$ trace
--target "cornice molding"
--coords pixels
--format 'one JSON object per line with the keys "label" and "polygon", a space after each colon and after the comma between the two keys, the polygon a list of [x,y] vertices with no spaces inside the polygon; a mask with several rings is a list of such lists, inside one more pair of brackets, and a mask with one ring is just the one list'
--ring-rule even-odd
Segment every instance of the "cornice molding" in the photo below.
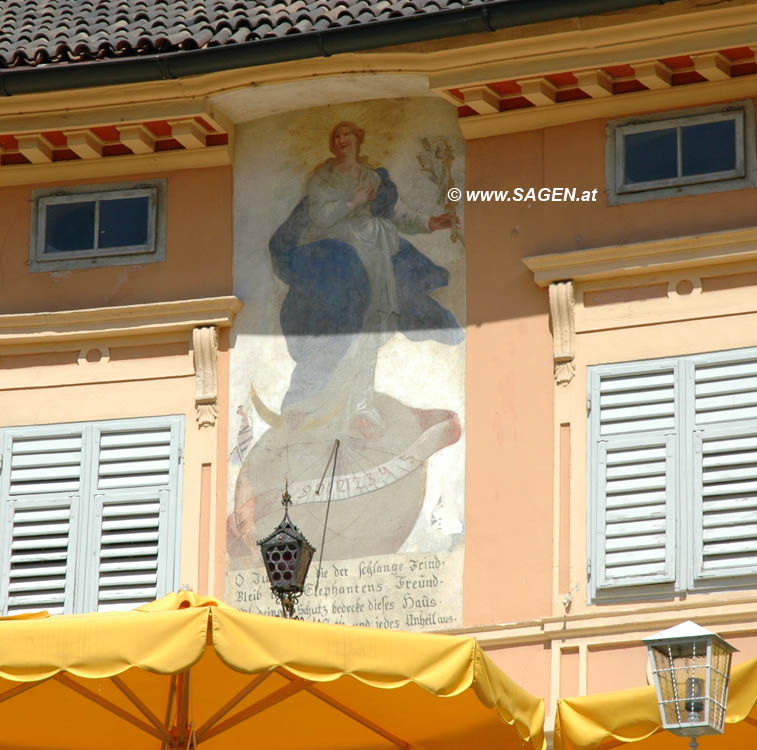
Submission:
{"label": "cornice molding", "polygon": [[[366,51],[203,74],[181,79],[108,86],[82,90],[0,97],[0,118],[33,113],[38,116],[81,112],[94,107],[119,107],[129,102],[159,108],[249,87],[272,87],[297,81],[315,82],[322,78],[350,74],[412,74],[430,77],[430,88],[441,93],[445,88],[506,79],[534,79],[563,71],[583,70],[678,55],[703,52],[739,44],[752,44],[757,35],[753,3],[746,0],[703,6],[692,0],[680,0],[665,5],[527,25],[498,31]],[[462,119],[461,124],[466,137],[473,138],[554,124],[552,112],[559,110],[560,121],[567,122],[606,116],[607,97],[536,107]],[[679,89],[696,89],[701,97],[711,84],[701,83],[660,92],[646,92],[645,106],[671,106],[653,95],[680,96]],[[736,79],[720,81],[718,100],[748,96],[744,83]],[[612,97],[628,103],[639,101],[638,93]],[[673,106],[693,106],[694,101],[676,101]],[[299,109],[297,97],[292,97],[291,110]],[[729,87],[739,84],[735,94]]]}
{"label": "cornice molding", "polygon": [[546,287],[555,282],[571,280],[575,283],[580,282],[617,279],[621,277],[650,275],[663,271],[678,271],[716,265],[724,266],[757,260],[757,226],[749,228],[602,247],[584,250],[570,251],[523,257],[523,262],[532,272],[537,286]]}
{"label": "cornice molding", "polygon": [[600,98],[581,99],[461,118],[459,122],[464,139],[469,140],[526,131],[602,118],[614,118],[636,114],[642,111],[654,111],[699,106],[757,96],[757,74],[720,81],[707,81],[660,89],[613,95]]}
{"label": "cornice molding", "polygon": [[96,108],[91,107],[79,108],[77,102],[72,102],[70,107],[57,112],[29,109],[23,112],[17,107],[13,113],[0,116],[0,133],[21,134],[39,132],[40,116],[45,114],[45,130],[79,130],[100,126],[110,126],[121,127],[141,124],[146,121],[163,120],[181,120],[201,117],[217,132],[223,133],[232,130],[232,126],[206,98],[189,96],[182,99],[152,101],[147,103],[122,97],[120,101],[115,101]]}
{"label": "cornice molding", "polygon": [[675,14],[657,17],[652,7],[623,13],[575,19],[572,25],[544,25],[542,33],[536,33],[540,27],[525,27],[518,36],[511,31],[512,37],[478,45],[463,55],[463,50],[453,49],[447,53],[450,62],[456,57],[461,58],[457,67],[439,65],[429,80],[432,89],[481,84],[494,80],[527,78],[579,69],[606,66],[707,51],[723,47],[754,44],[756,21],[754,5],[744,4],[733,7],[711,6],[706,9],[687,4],[688,9]]}
{"label": "cornice molding", "polygon": [[0,181],[6,185],[93,178],[192,168],[230,165],[232,161],[234,127],[206,101],[192,99],[185,102],[162,102],[147,106],[124,103],[119,106],[49,114],[36,113],[0,118]]}
{"label": "cornice molding", "polygon": [[42,344],[98,338],[133,337],[181,331],[189,332],[198,327],[207,326],[230,327],[236,314],[242,308],[242,302],[234,296],[224,296],[198,299],[62,311],[0,315],[0,347],[33,344]]}
{"label": "cornice molding", "polygon": [[48,183],[78,180],[111,178],[117,176],[126,176],[148,174],[187,169],[227,166],[233,162],[229,145],[218,145],[189,150],[181,150],[128,155],[121,155],[89,160],[76,160],[0,167],[0,179],[4,186]]}

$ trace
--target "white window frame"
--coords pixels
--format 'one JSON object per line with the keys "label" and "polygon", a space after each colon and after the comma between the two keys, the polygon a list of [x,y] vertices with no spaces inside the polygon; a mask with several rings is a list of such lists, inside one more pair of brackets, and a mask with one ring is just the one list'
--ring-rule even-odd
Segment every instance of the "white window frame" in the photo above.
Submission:
{"label": "white window frame", "polygon": [[[117,183],[34,190],[32,194],[32,209],[30,233],[30,269],[34,272],[43,272],[89,268],[104,266],[139,264],[165,261],[165,203],[166,183],[164,179],[149,182]],[[97,247],[99,214],[99,202],[103,200],[136,197],[148,197],[148,235],[146,244],[103,248]],[[94,234],[95,247],[81,250],[61,253],[45,252],[47,206],[92,201],[96,202]]]}
{"label": "white window frame", "polygon": [[[616,205],[647,200],[746,188],[757,185],[757,166],[755,162],[755,129],[754,102],[750,100],[726,105],[630,118],[612,121],[607,124],[606,157],[608,205]],[[686,176],[682,176],[681,128],[686,126],[730,120],[735,121],[736,165],[733,170]],[[626,135],[673,128],[677,131],[678,166],[679,176],[672,178],[628,184],[625,179],[625,156],[624,139]]]}
{"label": "white window frame", "polygon": [[[3,543],[12,529],[12,515],[18,502],[28,508],[36,504],[41,507],[66,506],[70,508],[67,564],[71,568],[66,573],[63,613],[78,613],[98,610],[98,605],[103,504],[131,504],[153,500],[160,504],[157,597],[174,590],[178,584],[183,464],[184,417],[180,415],[153,417],[22,427],[11,427],[0,430],[0,589],[0,617],[7,612],[11,554]],[[98,488],[98,450],[101,433],[156,430],[171,430],[168,483],[109,489]],[[78,489],[72,490],[28,492],[11,495],[11,452],[13,438],[33,439],[60,438],[81,434],[81,456]],[[32,605],[29,610],[40,609]]]}
{"label": "white window frame", "polygon": [[[702,440],[723,437],[757,436],[757,417],[697,425],[695,417],[695,366],[757,360],[757,347],[679,357],[590,366],[587,373],[588,418],[587,433],[587,520],[588,604],[597,604],[667,597],[675,594],[755,587],[757,583],[757,566],[733,567],[723,571],[704,572],[703,565],[702,513],[701,453],[696,451]],[[673,477],[669,485],[673,497],[667,500],[672,513],[667,519],[666,544],[672,543],[674,558],[672,562],[673,580],[650,576],[643,579],[607,581],[604,577],[604,551],[606,547],[604,524],[603,484],[605,480],[602,468],[603,443],[617,445],[668,441],[674,446],[667,463]],[[673,370],[675,397],[675,427],[602,437],[599,432],[599,383],[601,378],[659,372],[664,369]],[[757,512],[752,512],[755,517],[747,523],[757,523]]]}

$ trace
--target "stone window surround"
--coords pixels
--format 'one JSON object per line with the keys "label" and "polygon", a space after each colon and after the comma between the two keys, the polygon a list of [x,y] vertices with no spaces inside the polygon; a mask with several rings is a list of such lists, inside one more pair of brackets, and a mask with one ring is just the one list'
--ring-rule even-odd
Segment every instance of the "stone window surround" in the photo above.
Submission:
{"label": "stone window surround", "polygon": [[[165,261],[166,249],[165,233],[166,219],[166,179],[144,181],[108,183],[37,189],[31,192],[32,203],[30,225],[29,269],[33,272],[46,272],[120,265],[146,264]],[[150,207],[148,214],[148,243],[144,250],[136,251],[132,248],[111,248],[103,250],[78,251],[74,253],[61,253],[57,256],[44,252],[43,208],[48,199],[61,197],[67,200],[79,198],[83,201],[113,198],[126,198],[130,194],[139,197],[150,194]]]}

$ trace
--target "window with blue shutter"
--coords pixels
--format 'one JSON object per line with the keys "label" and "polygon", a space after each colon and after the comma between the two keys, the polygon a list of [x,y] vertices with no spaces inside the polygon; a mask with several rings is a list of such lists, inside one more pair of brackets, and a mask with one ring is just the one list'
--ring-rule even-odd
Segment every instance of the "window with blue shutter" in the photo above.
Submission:
{"label": "window with blue shutter", "polygon": [[39,427],[9,428],[2,431],[3,457],[0,490],[0,615],[43,609],[56,613],[132,608],[174,589],[177,577],[180,482],[180,452],[183,435],[183,417],[168,417]]}
{"label": "window with blue shutter", "polygon": [[646,597],[674,592],[745,586],[757,582],[757,348],[660,360],[599,366],[589,368],[588,491],[590,597],[596,601]]}

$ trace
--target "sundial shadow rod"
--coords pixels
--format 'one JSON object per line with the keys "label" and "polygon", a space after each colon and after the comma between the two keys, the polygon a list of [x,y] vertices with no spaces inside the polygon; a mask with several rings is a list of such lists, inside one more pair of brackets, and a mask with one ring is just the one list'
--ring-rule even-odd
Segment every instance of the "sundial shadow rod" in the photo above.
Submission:
{"label": "sundial shadow rod", "polygon": [[332,498],[338,454],[340,443],[339,439],[336,439],[319,484],[315,492],[316,495],[319,494],[327,471],[330,463],[332,467],[332,472],[323,530],[322,541],[320,547],[320,552],[318,569],[314,593],[315,596],[318,591],[325,540],[331,502]]}

